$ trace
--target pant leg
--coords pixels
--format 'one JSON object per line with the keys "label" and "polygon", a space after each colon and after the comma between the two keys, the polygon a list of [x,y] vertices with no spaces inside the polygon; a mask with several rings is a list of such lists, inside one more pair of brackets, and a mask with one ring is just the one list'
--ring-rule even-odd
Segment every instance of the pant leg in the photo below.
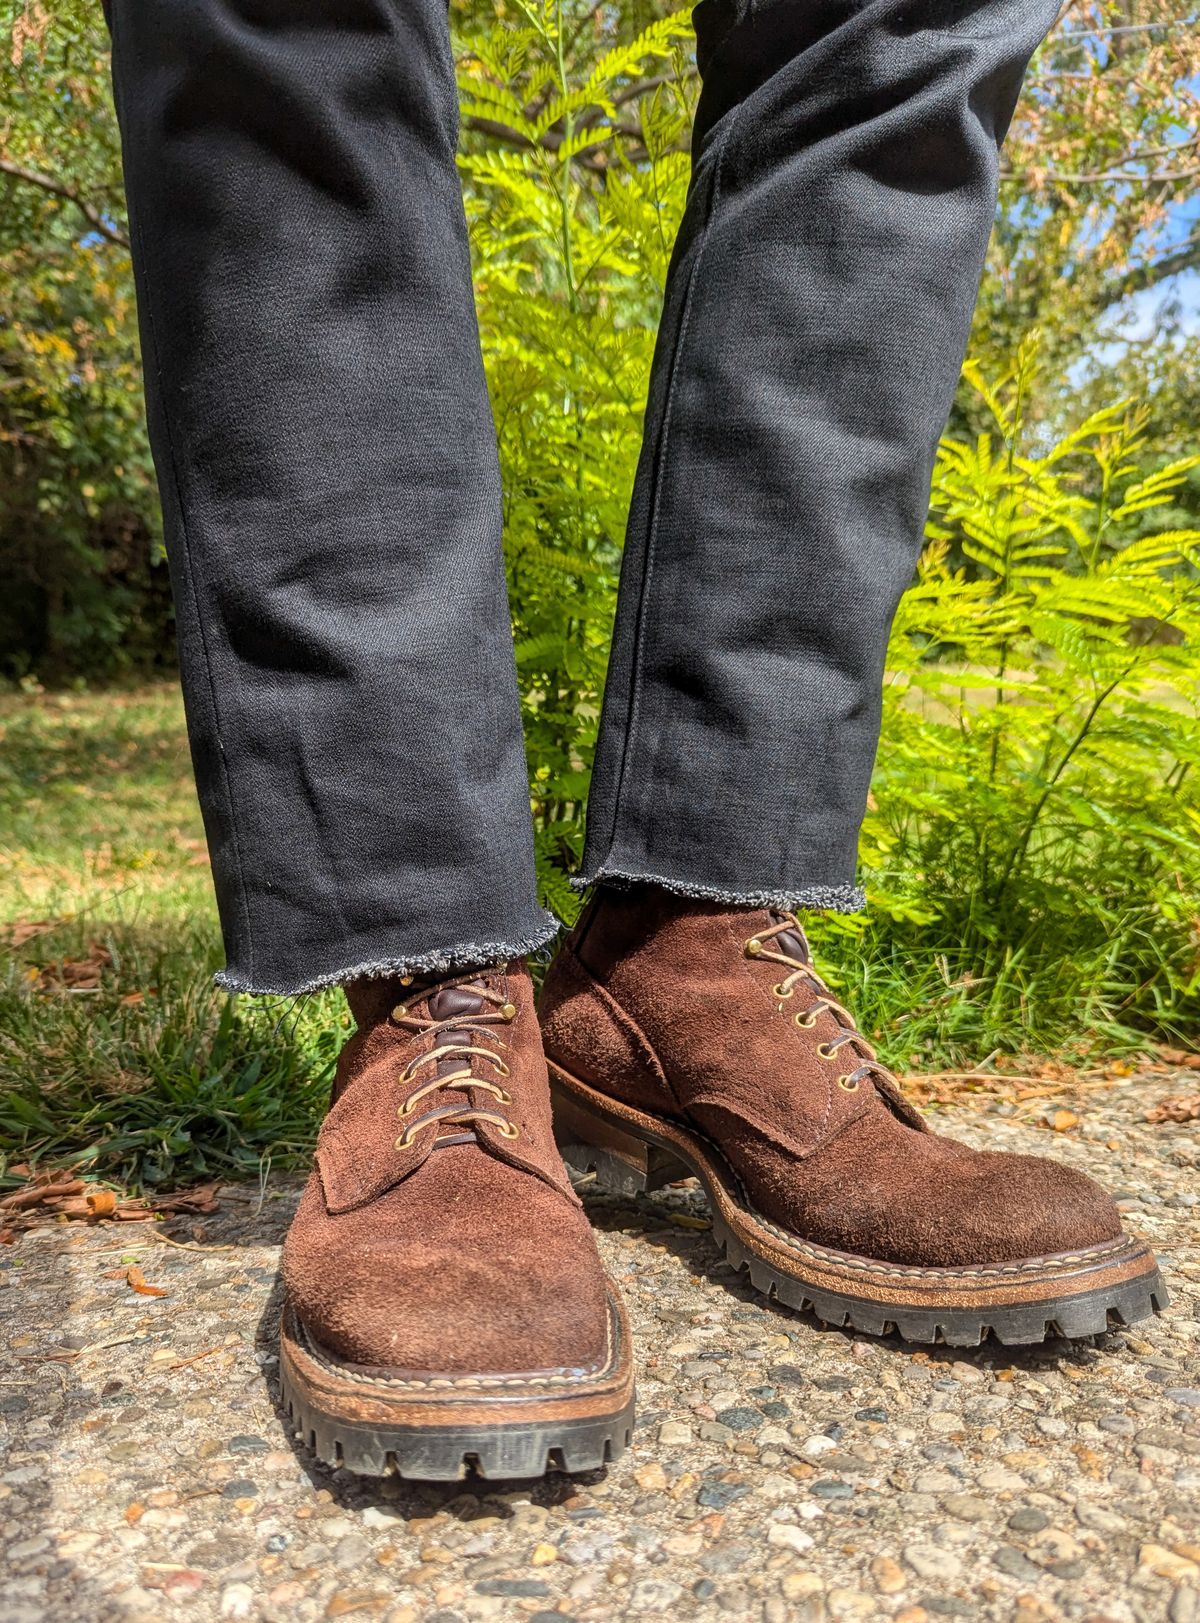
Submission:
{"label": "pant leg", "polygon": [[652,878],[692,895],[850,910],[862,904],[855,882],[856,845],[877,744],[886,636],[920,548],[936,445],[953,399],[996,203],[998,153],[1029,57],[1055,17],[1056,0],[701,0],[695,16],[703,87],[694,138],[692,188],[669,279],[622,573],[620,602],[592,788],[582,883],[605,875]]}
{"label": "pant leg", "polygon": [[153,448],[163,501],[189,728],[227,950],[227,987],[292,992],[372,970],[430,968],[519,953],[548,938],[553,924],[537,905],[527,778],[502,561],[499,474],[473,306],[465,223],[455,165],[457,103],[444,0],[113,0],[114,76],[124,148]]}

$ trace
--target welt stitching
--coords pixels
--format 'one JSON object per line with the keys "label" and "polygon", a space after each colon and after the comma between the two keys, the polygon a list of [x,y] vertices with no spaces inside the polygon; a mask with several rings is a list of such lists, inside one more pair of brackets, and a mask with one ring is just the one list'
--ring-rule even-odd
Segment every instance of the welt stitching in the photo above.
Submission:
{"label": "welt stitching", "polygon": [[606,1347],[602,1361],[581,1371],[577,1369],[537,1376],[497,1376],[443,1377],[426,1380],[384,1376],[372,1376],[334,1362],[320,1350],[301,1321],[297,1320],[297,1327],[306,1353],[323,1368],[341,1378],[373,1386],[387,1386],[406,1390],[457,1391],[487,1390],[549,1386],[577,1386],[581,1376],[603,1376],[613,1365],[613,1337],[610,1311],[606,1324]]}
{"label": "welt stitching", "polygon": [[[762,1215],[745,1199],[743,1186],[734,1178],[734,1192],[741,1195],[746,1213],[760,1226],[782,1241],[788,1248],[825,1264],[844,1269],[905,1278],[925,1278],[937,1281],[970,1283],[972,1279],[1010,1276],[1025,1273],[1040,1274],[1052,1269],[1060,1270],[1082,1261],[1101,1261],[1126,1249],[1129,1244],[1128,1235],[1101,1249],[1064,1253],[1041,1262],[1025,1261],[977,1269],[923,1268],[862,1261],[829,1248],[817,1247],[801,1240]],[[701,1142],[713,1154],[718,1166],[727,1166],[724,1154],[714,1140],[689,1121],[686,1125],[669,1122],[663,1124],[682,1131]]]}

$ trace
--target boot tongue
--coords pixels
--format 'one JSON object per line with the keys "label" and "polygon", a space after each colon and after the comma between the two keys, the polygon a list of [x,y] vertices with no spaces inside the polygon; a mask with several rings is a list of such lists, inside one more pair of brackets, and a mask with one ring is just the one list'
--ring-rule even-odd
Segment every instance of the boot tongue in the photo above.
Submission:
{"label": "boot tongue", "polygon": [[804,931],[796,925],[778,933],[773,939],[772,944],[775,950],[802,963],[807,964],[811,962],[811,954]]}
{"label": "boot tongue", "polygon": [[480,1013],[484,1006],[484,999],[471,986],[452,986],[439,988],[428,997],[427,1006],[430,1016],[438,1021],[465,1015],[474,1015]]}

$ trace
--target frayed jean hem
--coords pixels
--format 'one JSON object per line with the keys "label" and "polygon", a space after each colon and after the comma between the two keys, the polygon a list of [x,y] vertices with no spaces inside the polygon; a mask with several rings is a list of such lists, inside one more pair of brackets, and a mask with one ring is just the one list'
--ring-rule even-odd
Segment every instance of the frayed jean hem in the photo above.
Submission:
{"label": "frayed jean hem", "polygon": [[228,967],[213,976],[218,987],[235,994],[293,996],[316,992],[357,980],[406,975],[425,976],[454,972],[492,964],[533,954],[553,941],[560,928],[559,921],[547,913],[541,928],[527,936],[505,941],[464,942],[447,948],[357,963],[290,984],[277,983],[268,985],[254,983],[235,968]]}
{"label": "frayed jean hem", "polygon": [[852,884],[803,886],[792,889],[739,890],[648,873],[636,873],[602,866],[592,872],[574,877],[569,882],[573,889],[583,890],[600,883],[615,885],[653,884],[679,896],[727,904],[732,907],[760,908],[769,907],[786,911],[801,910],[826,911],[847,914],[863,911],[866,907],[866,898],[862,888]]}

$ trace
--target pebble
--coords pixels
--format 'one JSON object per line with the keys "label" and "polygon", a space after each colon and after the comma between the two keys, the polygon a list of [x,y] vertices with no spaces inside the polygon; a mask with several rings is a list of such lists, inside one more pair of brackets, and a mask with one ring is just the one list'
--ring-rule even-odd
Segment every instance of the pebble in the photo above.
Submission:
{"label": "pebble", "polygon": [[219,1616],[225,1619],[243,1619],[251,1616],[255,1603],[254,1591],[247,1582],[237,1582],[226,1585],[221,1591],[219,1602]]}
{"label": "pebble", "polygon": [[671,1580],[645,1578],[633,1585],[627,1601],[630,1610],[637,1612],[664,1612],[672,1610],[682,1598],[684,1593],[682,1586]]}
{"label": "pebble", "polygon": [[889,1595],[898,1593],[906,1587],[908,1579],[902,1569],[895,1560],[887,1556],[877,1556],[871,1561],[870,1570],[875,1586],[881,1593]]}
{"label": "pebble", "polygon": [[812,1535],[792,1523],[784,1522],[775,1522],[768,1528],[767,1541],[770,1545],[800,1552],[811,1549],[815,1541]]}
{"label": "pebble", "polygon": [[1008,1519],[1007,1526],[1014,1531],[1036,1533],[1049,1526],[1049,1519],[1045,1513],[1039,1509],[1026,1507],[1015,1512]]}
{"label": "pebble", "polygon": [[663,1447],[690,1447],[693,1441],[693,1428],[688,1424],[676,1421],[666,1421],[659,1427],[658,1440]]}
{"label": "pebble", "polygon": [[962,1561],[949,1552],[924,1544],[909,1544],[902,1552],[904,1562],[921,1578],[933,1580],[953,1581],[962,1573]]}
{"label": "pebble", "polygon": [[1001,1546],[994,1554],[993,1559],[995,1566],[1002,1572],[1011,1577],[1027,1582],[1038,1582],[1043,1576],[1043,1570],[1037,1566],[1020,1550],[1012,1546]]}
{"label": "pebble", "polygon": [[797,1600],[822,1592],[825,1586],[823,1580],[814,1572],[805,1570],[792,1572],[785,1575],[781,1587],[786,1599]]}
{"label": "pebble", "polygon": [[[528,1484],[374,1482],[316,1467],[282,1435],[257,1337],[297,1181],[273,1176],[265,1202],[231,1190],[207,1225],[209,1244],[238,1250],[164,1257],[173,1295],[154,1307],[153,1332],[73,1367],[66,1409],[61,1368],[24,1360],[14,1367],[23,1399],[0,1481],[0,1552],[7,1569],[3,1623],[94,1614],[114,1623],[167,1623],[186,1612],[228,1623],[506,1623],[616,1623],[624,1617],[713,1623],[936,1623],[959,1618],[1001,1623],[1200,1623],[1200,1547],[1190,1525],[1200,1488],[1200,1389],[1186,1385],[1197,1366],[1200,1269],[1188,1240],[1196,1205],[1174,1208],[1200,1161],[1176,1164],[1162,1147],[1189,1141],[1141,1122],[1137,1080],[1088,1098],[1096,1149],[1075,1135],[1057,1153],[1136,1192],[1153,1183],[1164,1203],[1137,1206],[1138,1222],[1153,1222],[1176,1305],[1165,1318],[1083,1344],[961,1353],[844,1336],[751,1298],[747,1281],[716,1265],[707,1233],[672,1221],[704,1210],[693,1187],[623,1202],[586,1192],[606,1263],[621,1279],[637,1334],[641,1417],[629,1454],[605,1472]],[[84,1347],[131,1331],[145,1307],[88,1283],[111,1262],[111,1233],[66,1226],[4,1250],[0,1289],[8,1288],[3,1334],[69,1318]],[[1043,1151],[1046,1136],[1014,1117],[949,1109],[941,1114],[962,1137],[996,1148]],[[173,1371],[179,1355],[225,1343],[229,1353]],[[186,1335],[175,1343],[170,1312],[187,1308]],[[42,1350],[40,1334],[16,1352]]]}

